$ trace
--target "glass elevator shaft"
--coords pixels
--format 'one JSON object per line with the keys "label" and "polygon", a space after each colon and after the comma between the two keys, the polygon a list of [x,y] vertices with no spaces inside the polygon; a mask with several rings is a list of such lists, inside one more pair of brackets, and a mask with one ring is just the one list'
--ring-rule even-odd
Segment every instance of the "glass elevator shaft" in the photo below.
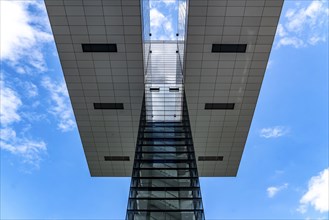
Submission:
{"label": "glass elevator shaft", "polygon": [[[185,35],[187,4],[186,0],[171,1],[166,4],[161,1],[151,0],[142,0],[143,29],[144,73],[145,94],[142,107],[130,190],[126,218],[128,220],[205,220],[196,162],[187,106],[184,93],[184,80],[183,71],[184,67]],[[176,22],[171,23],[169,27],[175,27],[175,33],[171,33],[165,24],[157,25],[152,22],[151,11],[173,12],[169,17],[173,17]],[[167,35],[169,39],[161,39]]]}
{"label": "glass elevator shaft", "polygon": [[142,110],[134,164],[126,218],[128,220],[143,220],[147,219],[168,220],[177,220],[181,219],[192,220],[204,220],[204,215],[201,194],[194,150],[189,121],[188,112],[185,100],[183,100],[182,119],[179,121],[174,121],[170,122],[166,121],[162,122],[147,121],[145,105]]}

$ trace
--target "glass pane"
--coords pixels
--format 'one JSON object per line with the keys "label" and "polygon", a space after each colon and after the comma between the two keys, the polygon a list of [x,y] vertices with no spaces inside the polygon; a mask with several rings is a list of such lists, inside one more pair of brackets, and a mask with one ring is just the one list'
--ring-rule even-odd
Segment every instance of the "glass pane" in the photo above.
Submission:
{"label": "glass pane", "polygon": [[[144,76],[145,94],[139,129],[134,167],[127,213],[127,219],[135,220],[142,219],[169,219],[204,220],[202,203],[198,177],[189,120],[184,95],[183,73],[186,17],[187,9],[186,0],[171,0],[167,2],[154,0],[142,0],[144,65]],[[168,13],[173,19],[172,30],[165,30],[165,25],[155,26],[151,22],[154,10]],[[166,10],[166,7],[174,7],[170,10]],[[160,40],[159,33],[163,32]]]}
{"label": "glass pane", "polygon": [[134,177],[197,177],[196,170],[164,170],[156,169],[154,170],[135,170],[133,174]]}

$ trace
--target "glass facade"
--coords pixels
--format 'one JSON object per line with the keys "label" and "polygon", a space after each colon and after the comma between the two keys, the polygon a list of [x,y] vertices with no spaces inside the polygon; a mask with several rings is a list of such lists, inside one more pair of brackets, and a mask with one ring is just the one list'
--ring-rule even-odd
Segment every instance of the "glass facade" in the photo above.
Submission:
{"label": "glass facade", "polygon": [[179,55],[177,43],[173,41],[152,41],[150,44],[150,49],[151,51],[146,68],[145,77],[145,93],[146,113],[147,121],[180,121],[182,114],[182,103],[183,81],[183,77],[181,64]]}
{"label": "glass facade", "polygon": [[148,121],[146,109],[144,105],[141,115],[137,144],[127,211],[127,220],[161,219],[172,220],[176,219],[197,220],[204,220],[204,215],[201,194],[194,150],[192,137],[190,127],[187,107],[183,96],[181,121]]}
{"label": "glass facade", "polygon": [[[165,31],[152,26],[152,12],[162,5],[161,1],[151,0],[142,0],[143,30],[144,72],[145,93],[142,108],[137,142],[126,219],[131,220],[143,220],[147,219],[168,220],[184,219],[189,220],[204,220],[204,215],[200,187],[187,107],[184,95],[184,76],[183,78],[186,17],[186,0],[174,1],[173,11],[175,34],[168,34],[169,39],[158,39],[156,34]],[[155,36],[150,32],[156,32]]]}

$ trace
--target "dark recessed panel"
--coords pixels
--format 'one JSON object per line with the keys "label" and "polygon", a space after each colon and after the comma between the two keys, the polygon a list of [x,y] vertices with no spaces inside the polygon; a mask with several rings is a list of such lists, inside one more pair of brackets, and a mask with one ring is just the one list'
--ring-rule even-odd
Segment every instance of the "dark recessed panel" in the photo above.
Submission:
{"label": "dark recessed panel", "polygon": [[235,104],[233,103],[206,103],[205,106],[205,110],[230,110],[234,109]]}
{"label": "dark recessed panel", "polygon": [[169,88],[169,91],[172,92],[178,92],[179,90],[179,88]]}
{"label": "dark recessed panel", "polygon": [[160,90],[160,88],[150,88],[150,91],[153,92],[159,92]]}
{"label": "dark recessed panel", "polygon": [[94,109],[124,109],[124,107],[123,103],[94,103]]}
{"label": "dark recessed panel", "polygon": [[223,156],[199,156],[198,159],[200,161],[223,161]]}
{"label": "dark recessed panel", "polygon": [[104,160],[107,161],[130,161],[130,160],[129,156],[104,156]]}
{"label": "dark recessed panel", "polygon": [[247,44],[213,44],[212,47],[212,52],[215,53],[244,53],[246,52]]}
{"label": "dark recessed panel", "polygon": [[117,52],[117,45],[115,44],[82,44],[82,48],[83,52]]}

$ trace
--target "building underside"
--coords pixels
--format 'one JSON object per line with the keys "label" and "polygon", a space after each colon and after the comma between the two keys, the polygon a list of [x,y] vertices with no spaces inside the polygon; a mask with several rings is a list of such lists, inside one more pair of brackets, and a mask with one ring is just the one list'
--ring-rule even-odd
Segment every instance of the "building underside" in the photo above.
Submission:
{"label": "building underside", "polygon": [[[132,176],[126,219],[204,219],[203,207],[199,182],[199,176],[210,177],[236,176],[247,138],[284,0],[179,0],[173,1],[145,0],[45,0],[46,5],[71,101],[91,176]],[[167,40],[156,35],[153,13],[155,4],[173,4],[172,19],[175,23],[173,33]]]}

